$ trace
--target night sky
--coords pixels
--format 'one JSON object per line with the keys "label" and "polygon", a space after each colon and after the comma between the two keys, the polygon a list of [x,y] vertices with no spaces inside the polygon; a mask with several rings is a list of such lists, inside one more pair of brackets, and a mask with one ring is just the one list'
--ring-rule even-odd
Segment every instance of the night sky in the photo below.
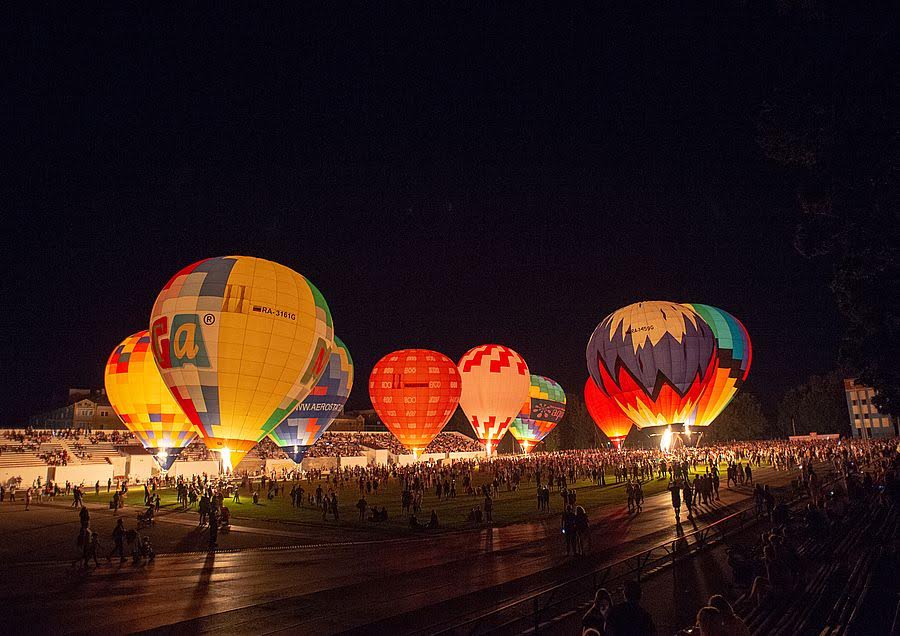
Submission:
{"label": "night sky", "polygon": [[146,8],[98,13],[20,6],[4,27],[12,47],[1,101],[5,130],[2,370],[2,425],[15,425],[48,406],[69,386],[102,387],[104,360],[123,337],[145,327],[157,291],[180,267],[205,257],[240,253],[278,261],[306,275],[324,294],[356,364],[357,382],[348,407],[369,408],[366,380],[374,362],[394,348],[431,347],[456,359],[471,346],[496,341],[520,351],[533,372],[555,377],[570,392],[579,392],[586,377],[584,347],[596,323],[617,307],[641,300],[700,302],[724,308],[744,321],[754,343],[753,366],[745,390],[756,393],[770,412],[787,387],[836,366],[841,327],[824,264],[805,260],[792,248],[796,204],[791,177],[765,159],[755,142],[754,115],[790,59],[791,38],[775,29],[765,13],[710,4],[698,17],[676,5],[636,16],[604,9],[572,10],[461,9],[459,2],[417,13],[366,3],[332,14],[323,9],[300,14],[184,9],[182,14],[146,15]]}

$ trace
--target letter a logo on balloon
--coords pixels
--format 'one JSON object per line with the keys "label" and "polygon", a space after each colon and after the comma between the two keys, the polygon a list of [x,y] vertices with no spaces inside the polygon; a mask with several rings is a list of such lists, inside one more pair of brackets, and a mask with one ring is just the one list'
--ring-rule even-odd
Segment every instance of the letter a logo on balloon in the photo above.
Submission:
{"label": "letter a logo on balloon", "polygon": [[189,364],[199,367],[207,368],[210,366],[199,324],[199,320],[197,314],[182,314],[173,316],[172,323],[172,332],[170,340],[171,351],[170,356],[173,367],[180,367]]}

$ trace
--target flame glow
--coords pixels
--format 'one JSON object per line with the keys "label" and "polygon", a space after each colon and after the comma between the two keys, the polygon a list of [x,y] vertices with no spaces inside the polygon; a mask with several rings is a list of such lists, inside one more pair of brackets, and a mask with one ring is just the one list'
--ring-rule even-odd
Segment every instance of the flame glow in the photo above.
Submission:
{"label": "flame glow", "polygon": [[219,451],[222,459],[223,467],[223,472],[228,472],[232,470],[231,451],[226,447]]}
{"label": "flame glow", "polygon": [[671,427],[668,427],[662,435],[660,443],[660,450],[663,452],[668,452],[672,444],[672,434]]}

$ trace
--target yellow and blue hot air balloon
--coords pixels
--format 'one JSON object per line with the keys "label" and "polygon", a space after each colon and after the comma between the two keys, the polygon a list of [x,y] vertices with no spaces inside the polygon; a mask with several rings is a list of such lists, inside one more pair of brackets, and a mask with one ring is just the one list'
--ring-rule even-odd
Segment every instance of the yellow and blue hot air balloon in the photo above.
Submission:
{"label": "yellow and blue hot air balloon", "polygon": [[168,470],[181,452],[196,436],[196,430],[166,386],[154,361],[150,347],[150,334],[145,330],[129,336],[118,345],[108,359],[104,373],[105,387],[111,406],[125,425],[138,439],[164,470]]}
{"label": "yellow and blue hot air balloon", "polygon": [[346,346],[339,338],[334,337],[334,345],[327,367],[309,394],[286,419],[276,426],[269,436],[274,441],[298,463],[302,461],[309,449],[322,435],[334,419],[341,411],[348,398],[352,388],[354,371],[352,359]]}
{"label": "yellow and blue hot air balloon", "polygon": [[151,313],[150,330],[153,353],[165,383],[212,450],[222,451],[224,465],[237,464],[244,454],[278,425],[308,394],[326,367],[333,344],[333,326],[330,311],[321,293],[302,275],[278,263],[244,255],[204,259],[178,272],[159,293]]}
{"label": "yellow and blue hot air balloon", "polygon": [[694,414],[686,422],[691,425],[709,426],[731,401],[743,385],[749,373],[752,356],[752,347],[748,332],[742,323],[732,315],[718,308],[707,305],[693,303],[685,305],[700,315],[711,328],[717,342],[717,361],[713,380],[701,396]]}
{"label": "yellow and blue hot air balloon", "polygon": [[531,374],[529,396],[523,405],[519,414],[509,427],[509,431],[520,444],[526,453],[547,436],[562,418],[565,412],[566,402],[565,392],[557,382],[547,377]]}
{"label": "yellow and blue hot air balloon", "polygon": [[688,423],[703,393],[714,377],[716,365],[716,340],[710,327],[695,311],[681,304],[659,301],[634,303],[610,314],[597,326],[589,341],[586,352],[588,371],[602,393],[613,400],[629,419],[640,428]]}

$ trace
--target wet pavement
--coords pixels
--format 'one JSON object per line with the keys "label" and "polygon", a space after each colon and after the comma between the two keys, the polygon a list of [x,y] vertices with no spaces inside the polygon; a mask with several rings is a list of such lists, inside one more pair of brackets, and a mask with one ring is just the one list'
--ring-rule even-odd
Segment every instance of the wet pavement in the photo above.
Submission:
{"label": "wet pavement", "polygon": [[[243,526],[233,530],[245,549],[211,553],[162,554],[151,565],[113,564],[85,571],[64,560],[0,564],[0,612],[10,632],[129,632],[162,628],[171,633],[271,633],[280,632],[324,634],[362,628],[369,633],[426,633],[509,599],[622,558],[677,536],[668,492],[648,498],[641,514],[629,515],[621,505],[592,512],[591,548],[587,557],[566,557],[558,516],[539,522],[410,538],[367,541],[352,536],[340,543],[312,544],[307,530]],[[735,490],[721,489],[721,499],[688,524],[683,516],[683,531],[689,532],[747,505],[750,487]],[[776,486],[788,483],[791,475],[762,467],[754,474],[758,481]],[[183,534],[191,521],[174,516],[159,523]],[[74,533],[66,530],[65,543],[70,543]],[[205,536],[197,535],[198,550]]]}

